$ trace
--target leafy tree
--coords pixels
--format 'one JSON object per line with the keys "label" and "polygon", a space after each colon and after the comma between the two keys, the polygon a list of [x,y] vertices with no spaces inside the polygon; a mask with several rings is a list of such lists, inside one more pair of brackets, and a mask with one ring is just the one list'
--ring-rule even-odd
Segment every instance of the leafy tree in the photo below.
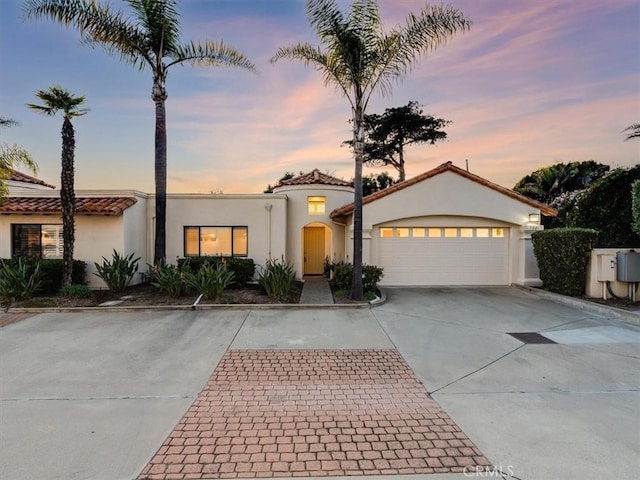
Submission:
{"label": "leafy tree", "polygon": [[628,127],[622,131],[629,132],[630,132],[625,139],[625,140],[629,140],[635,138],[640,138],[640,123],[636,123],[638,124],[633,124]]}
{"label": "leafy tree", "polygon": [[582,190],[594,181],[606,174],[610,167],[590,160],[583,162],[560,163],[539,169],[524,177],[514,186],[513,190],[535,200],[545,203],[550,204],[559,196],[566,193]]}
{"label": "leafy tree", "polygon": [[53,86],[45,91],[39,91],[35,94],[41,101],[43,105],[33,104],[28,104],[29,107],[46,115],[53,116],[59,112],[63,113],[62,139],[61,172],[61,189],[60,194],[62,211],[63,231],[63,286],[72,285],[73,263],[73,256],[75,237],[75,202],[74,177],[75,133],[71,118],[86,114],[88,110],[78,108],[86,101],[84,96],[75,97],[68,91],[58,86]]}
{"label": "leafy tree", "polygon": [[254,71],[255,67],[246,57],[221,41],[217,42],[212,41],[180,43],[180,21],[176,0],[123,0],[131,7],[131,13],[126,14],[111,9],[109,5],[101,5],[93,0],[26,0],[24,11],[26,18],[47,18],[64,25],[76,28],[86,43],[103,46],[108,53],[117,56],[141,70],[149,68],[153,76],[152,99],[155,104],[155,190],[156,214],[154,260],[156,264],[163,262],[166,256],[166,205],[167,149],[165,101],[167,97],[166,78],[170,67],[183,64],[217,66],[222,65],[239,67]]}
{"label": "leafy tree", "polygon": [[640,180],[636,180],[632,185],[632,223],[631,227],[634,233],[640,236]]}
{"label": "leafy tree", "polygon": [[292,172],[288,172],[288,171],[283,174],[283,176],[277,181],[276,181],[275,186],[270,185],[269,183],[263,193],[273,193],[273,188],[277,187],[282,181],[288,180],[295,177],[295,174]]}
{"label": "leafy tree", "polygon": [[426,6],[417,14],[409,14],[404,25],[388,30],[382,28],[377,0],[354,0],[347,15],[341,11],[337,0],[306,0],[306,13],[311,27],[317,35],[321,45],[316,47],[308,43],[279,48],[271,60],[272,64],[283,58],[302,61],[306,65],[311,64],[322,74],[325,84],[335,86],[349,101],[352,111],[353,139],[355,158],[354,192],[354,220],[353,279],[350,297],[359,300],[363,298],[362,277],[362,173],[365,133],[364,118],[371,95],[375,92],[389,94],[392,89],[392,82],[401,78],[427,53],[443,44],[458,31],[469,29],[470,23],[459,10],[449,6]]}
{"label": "leafy tree", "polygon": [[[15,144],[13,145],[2,143],[0,146],[0,203],[5,199],[8,192],[6,182],[18,167],[22,166],[28,169],[33,173],[36,174],[38,170],[37,164],[33,160],[29,153],[24,149]],[[18,125],[18,121],[0,116],[0,126],[5,128]]]}
{"label": "leafy tree", "polygon": [[640,179],[640,165],[630,168],[618,168],[593,183],[577,196],[568,215],[568,226],[595,229],[601,231],[597,246],[604,247],[640,247],[640,236],[632,230],[632,210],[632,185]]}
{"label": "leafy tree", "polygon": [[[384,114],[367,114],[364,118],[365,132],[364,163],[374,166],[385,166],[390,165],[398,171],[400,183],[406,179],[405,168],[404,147],[412,144],[427,143],[434,144],[447,138],[447,133],[441,129],[452,122],[423,113],[424,112],[418,102],[413,101],[404,106],[385,109]],[[347,141],[349,145],[353,146],[353,141]]]}
{"label": "leafy tree", "polygon": [[381,173],[377,174],[371,174],[363,177],[362,188],[363,186],[363,198],[375,192],[383,190],[392,186],[398,182],[385,171]]}

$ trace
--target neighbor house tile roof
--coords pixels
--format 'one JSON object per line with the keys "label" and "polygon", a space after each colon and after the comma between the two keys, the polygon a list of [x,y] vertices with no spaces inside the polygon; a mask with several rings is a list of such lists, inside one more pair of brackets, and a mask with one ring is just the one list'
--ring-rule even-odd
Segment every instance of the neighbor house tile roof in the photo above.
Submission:
{"label": "neighbor house tile roof", "polygon": [[14,171],[7,180],[9,180],[17,182],[33,184],[38,185],[45,186],[52,189],[55,189],[55,186],[47,183],[41,180],[31,176],[18,171]]}
{"label": "neighbor house tile roof", "polygon": [[276,187],[295,185],[305,185],[318,184],[323,185],[344,186],[353,187],[353,182],[348,182],[320,172],[318,169],[315,169],[308,173],[300,175],[290,179],[279,182],[279,183]]}
{"label": "neighbor house tile roof", "polygon": [[[412,178],[364,197],[363,204],[371,203],[376,200],[435,176],[448,171],[458,174],[466,178],[533,207],[540,210],[544,214],[550,216],[557,216],[557,210],[537,201],[531,199],[505,187],[501,186],[453,165],[452,162],[446,162],[438,167]],[[354,204],[350,203],[331,212],[330,217],[335,218],[352,213],[354,208]]]}
{"label": "neighbor house tile roof", "polygon": [[[0,203],[0,214],[45,215],[59,215],[62,211],[60,197],[9,197],[2,203]],[[76,199],[76,215],[95,215],[118,216],[122,215],[125,210],[133,205],[138,201],[133,197],[82,197]]]}

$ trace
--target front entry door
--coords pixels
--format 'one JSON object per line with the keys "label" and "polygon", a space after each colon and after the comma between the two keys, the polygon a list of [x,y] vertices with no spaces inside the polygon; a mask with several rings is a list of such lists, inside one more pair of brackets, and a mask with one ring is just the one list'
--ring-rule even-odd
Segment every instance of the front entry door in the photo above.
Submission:
{"label": "front entry door", "polygon": [[319,275],[323,274],[325,253],[325,242],[324,227],[304,227],[304,275]]}

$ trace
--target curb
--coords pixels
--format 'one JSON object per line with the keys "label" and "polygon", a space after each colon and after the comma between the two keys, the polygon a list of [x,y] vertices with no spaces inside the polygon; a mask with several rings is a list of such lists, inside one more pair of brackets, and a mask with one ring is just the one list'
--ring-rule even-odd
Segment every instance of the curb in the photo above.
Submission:
{"label": "curb", "polygon": [[618,308],[594,303],[580,298],[570,297],[552,292],[547,291],[537,288],[513,284],[516,287],[529,292],[539,297],[544,298],[559,303],[577,308],[584,311],[604,316],[607,318],[625,322],[640,326],[640,310],[638,313]]}

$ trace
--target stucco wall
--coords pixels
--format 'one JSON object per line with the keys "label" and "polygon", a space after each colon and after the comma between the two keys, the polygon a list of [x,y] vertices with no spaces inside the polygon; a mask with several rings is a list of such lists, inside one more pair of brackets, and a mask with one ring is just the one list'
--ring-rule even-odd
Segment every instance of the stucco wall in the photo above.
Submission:
{"label": "stucco wall", "polygon": [[[287,196],[272,194],[252,195],[200,195],[177,194],[167,196],[167,263],[175,263],[176,259],[184,256],[184,226],[246,226],[248,230],[248,257],[253,259],[257,265],[263,266],[269,257],[280,258],[286,254],[287,208]],[[151,250],[153,255],[153,217],[155,213],[154,201],[150,200],[147,209]]]}
{"label": "stucco wall", "polygon": [[[348,187],[321,185],[295,185],[279,187],[273,191],[278,194],[283,194],[289,197],[287,217],[287,260],[295,266],[297,278],[302,278],[304,270],[304,245],[303,230],[304,226],[322,225],[331,231],[330,235],[326,235],[325,255],[330,257],[333,261],[345,259],[345,227],[331,220],[329,215],[333,210],[353,201],[353,189]],[[307,196],[326,196],[325,212],[323,215],[308,213]]]}

